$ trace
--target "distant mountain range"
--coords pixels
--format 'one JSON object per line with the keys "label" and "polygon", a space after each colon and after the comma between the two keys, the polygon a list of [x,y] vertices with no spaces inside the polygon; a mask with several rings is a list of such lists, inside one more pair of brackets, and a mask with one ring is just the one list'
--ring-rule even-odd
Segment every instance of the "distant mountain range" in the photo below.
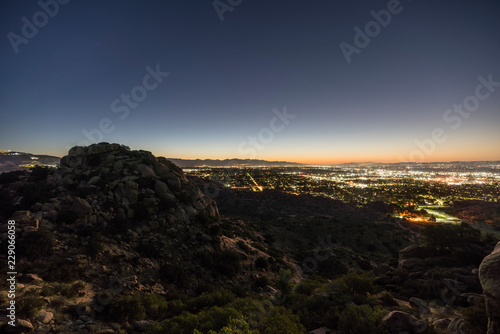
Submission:
{"label": "distant mountain range", "polygon": [[46,166],[48,165],[55,166],[59,165],[60,158],[55,156],[45,155],[36,155],[29,153],[9,151],[0,151],[0,173],[12,171],[17,170],[28,169],[33,166],[38,165]]}
{"label": "distant mountain range", "polygon": [[178,166],[182,168],[197,167],[207,166],[208,167],[220,167],[243,166],[253,167],[260,166],[270,167],[285,166],[300,166],[304,165],[300,163],[281,161],[271,161],[255,159],[227,159],[223,160],[215,159],[193,159],[195,160],[172,158],[166,158]]}

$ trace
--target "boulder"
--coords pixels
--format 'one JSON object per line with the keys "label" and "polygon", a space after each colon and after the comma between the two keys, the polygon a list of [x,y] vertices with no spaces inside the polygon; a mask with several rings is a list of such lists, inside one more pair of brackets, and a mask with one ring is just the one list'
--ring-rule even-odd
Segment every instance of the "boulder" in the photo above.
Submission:
{"label": "boulder", "polygon": [[403,269],[410,271],[408,272],[420,271],[424,269],[425,269],[426,265],[424,260],[419,258],[406,258],[408,259],[403,259],[399,261],[399,266]]}
{"label": "boulder", "polygon": [[71,207],[71,210],[75,212],[79,217],[82,217],[88,214],[93,210],[87,201],[79,197],[76,197]]}
{"label": "boulder", "polygon": [[459,317],[454,318],[450,323],[447,328],[448,333],[459,334],[479,334],[467,328],[464,317],[459,316]]}
{"label": "boulder", "polygon": [[139,321],[134,321],[133,324],[135,330],[139,332],[145,332],[147,331],[149,326],[154,322],[150,320],[141,320]]}
{"label": "boulder", "polygon": [[18,223],[24,223],[29,222],[30,218],[30,211],[25,210],[22,210],[14,212],[10,218],[10,220],[15,220],[17,224]]}
{"label": "boulder", "polygon": [[488,334],[500,333],[500,242],[498,242],[492,253],[484,258],[479,267],[479,275],[480,281],[486,300],[486,312],[488,316]]}
{"label": "boulder", "polygon": [[399,258],[401,259],[418,258],[424,259],[428,257],[430,257],[434,255],[434,250],[428,248],[424,246],[418,245],[411,245],[399,251]]}
{"label": "boulder", "polygon": [[29,273],[28,274],[24,274],[20,279],[19,277],[19,282],[24,283],[29,283],[31,284],[37,282],[43,282],[43,279],[38,276],[39,275]]}
{"label": "boulder", "polygon": [[49,312],[45,310],[40,310],[36,316],[36,320],[44,324],[48,324],[53,318],[54,316],[52,312]]}
{"label": "boulder", "polygon": [[7,333],[28,333],[32,331],[33,331],[34,327],[29,320],[17,319],[16,322],[16,326],[7,326],[6,330],[4,331]]}
{"label": "boulder", "polygon": [[449,318],[442,318],[444,319],[439,319],[433,322],[432,325],[435,328],[444,330],[448,328],[449,324],[451,323],[451,319]]}
{"label": "boulder", "polygon": [[142,178],[147,178],[145,179],[152,178],[158,178],[158,177],[155,172],[152,168],[147,166],[143,164],[138,165],[138,169],[140,173]]}
{"label": "boulder", "polygon": [[156,180],[155,184],[155,188],[154,189],[157,196],[159,198],[164,201],[169,202],[173,202],[176,200],[175,196],[171,193],[168,187],[164,182]]}
{"label": "boulder", "polygon": [[412,308],[416,310],[418,310],[418,312],[422,314],[426,314],[430,313],[430,310],[426,303],[421,299],[415,297],[411,297],[409,300],[409,302]]}
{"label": "boulder", "polygon": [[409,314],[401,311],[392,311],[386,315],[383,319],[384,325],[391,334],[397,334],[401,333],[406,332],[410,334],[423,333],[428,333],[427,325],[424,321],[420,320]]}

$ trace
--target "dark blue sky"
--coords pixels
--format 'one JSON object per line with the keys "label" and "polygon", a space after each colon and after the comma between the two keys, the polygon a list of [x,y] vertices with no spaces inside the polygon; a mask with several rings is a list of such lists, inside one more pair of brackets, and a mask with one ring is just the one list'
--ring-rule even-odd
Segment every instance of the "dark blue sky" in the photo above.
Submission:
{"label": "dark blue sky", "polygon": [[[367,1],[245,0],[224,13],[222,22],[211,1],[61,1],[57,13],[50,18],[37,1],[3,1],[0,6],[0,29],[2,37],[0,48],[0,148],[62,156],[72,145],[89,143],[86,133],[94,140],[117,142],[169,157],[198,158],[246,157],[320,163],[355,161],[448,160],[500,160],[500,86],[479,87],[481,99],[475,97],[477,88],[485,81],[500,82],[500,3],[492,0],[466,1],[447,0],[431,1]],[[365,32],[366,25],[375,20],[371,11],[386,11],[392,9],[390,23],[373,29],[370,43],[352,54],[349,64],[340,47],[343,42],[355,47],[355,26]],[[469,101],[473,112],[446,110]],[[37,33],[24,29],[24,16],[30,24],[38,22]],[[41,0],[50,10],[54,10],[55,0]],[[158,68],[163,74],[146,78]],[[291,117],[280,119],[284,109]]]}

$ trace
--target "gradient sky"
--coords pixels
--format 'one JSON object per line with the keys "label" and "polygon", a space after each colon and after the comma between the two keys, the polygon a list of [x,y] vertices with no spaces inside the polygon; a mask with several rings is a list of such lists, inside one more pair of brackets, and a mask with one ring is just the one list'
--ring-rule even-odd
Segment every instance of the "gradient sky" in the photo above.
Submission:
{"label": "gradient sky", "polygon": [[[355,46],[355,26],[365,31],[365,25],[374,19],[370,11],[388,10],[388,1],[245,0],[219,17],[211,0],[139,1],[125,0],[121,1],[73,0],[59,7],[58,12],[43,23],[42,6],[36,1],[10,1],[0,3],[0,148],[42,154],[64,155],[69,147],[86,142],[84,131],[93,131],[95,140],[101,139],[97,130],[101,121],[114,130],[102,133],[102,141],[116,142],[171,158],[250,158],[317,163],[331,163],[371,161],[390,162],[405,161],[500,160],[500,87],[496,87],[467,118],[455,112],[446,114],[447,110],[473,96],[479,84],[478,76],[500,83],[500,3],[496,0],[457,1],[453,0],[406,0],[401,2],[391,21],[347,62],[339,45],[343,42]],[[124,116],[122,94],[140,93],[148,66],[154,70],[158,63],[161,71],[170,73]],[[31,23],[36,19],[40,26],[37,33],[21,42],[11,36],[23,37],[23,16]],[[280,121],[274,121],[273,109],[282,110],[296,116],[282,127]],[[432,132],[440,127],[447,140],[437,143],[432,138]],[[256,136],[258,149],[248,136]],[[266,130],[271,124],[279,131]],[[422,150],[415,141],[425,142]],[[11,40],[17,41],[17,54]],[[155,81],[151,79],[146,83],[151,87]],[[51,4],[56,0],[41,0]],[[484,87],[481,94],[489,93]]]}

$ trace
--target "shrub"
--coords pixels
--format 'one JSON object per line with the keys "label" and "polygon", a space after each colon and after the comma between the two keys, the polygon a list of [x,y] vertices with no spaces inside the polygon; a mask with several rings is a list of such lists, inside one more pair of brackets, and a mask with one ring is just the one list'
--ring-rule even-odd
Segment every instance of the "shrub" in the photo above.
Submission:
{"label": "shrub", "polygon": [[241,269],[241,259],[239,254],[228,250],[223,251],[219,252],[206,253],[202,254],[201,260],[203,265],[208,268],[220,273],[230,278],[234,277]]}
{"label": "shrub", "polygon": [[355,273],[350,273],[339,278],[332,282],[333,289],[345,294],[352,295],[360,295],[365,296],[369,294],[373,293],[374,289],[373,282],[369,277]]}
{"label": "shrub", "polygon": [[46,304],[43,297],[39,296],[36,290],[30,290],[22,295],[16,301],[16,308],[19,316],[27,318],[31,318],[35,316],[38,311]]}
{"label": "shrub", "polygon": [[266,258],[264,257],[260,257],[256,259],[255,263],[255,267],[258,269],[264,269],[264,270],[268,268],[269,266],[269,264]]}
{"label": "shrub", "polygon": [[295,292],[306,295],[311,295],[315,289],[321,286],[321,283],[317,281],[310,279],[304,279],[299,283],[295,289]]}
{"label": "shrub", "polygon": [[201,295],[192,299],[186,303],[186,310],[195,314],[205,308],[216,306],[223,306],[233,301],[236,297],[234,293],[225,289],[215,290],[216,291],[206,292],[202,293]]}
{"label": "shrub", "polygon": [[93,259],[97,258],[104,248],[103,245],[104,238],[100,232],[95,232],[91,237],[90,235],[89,241],[86,247],[87,254]]}
{"label": "shrub", "polygon": [[21,202],[21,207],[24,209],[28,209],[34,204],[38,202],[45,202],[49,198],[51,198],[51,189],[46,181],[40,181],[38,182],[34,182],[28,183],[22,186],[21,192],[23,195]]}
{"label": "shrub", "polygon": [[70,224],[74,224],[78,218],[78,214],[75,212],[71,210],[63,210],[59,212],[57,218],[57,223],[63,223]]}
{"label": "shrub", "polygon": [[344,310],[339,314],[339,327],[345,334],[356,334],[360,333],[367,334],[376,334],[383,333],[382,318],[382,311],[377,308],[373,308],[368,305],[360,305],[348,304]]}
{"label": "shrub", "polygon": [[[231,319],[228,325],[223,328],[218,332],[211,330],[207,333],[209,334],[260,334],[256,331],[254,331],[250,329],[250,325],[242,318],[238,318],[236,319]],[[196,330],[192,333],[195,334],[204,334],[197,330]]]}
{"label": "shrub", "polygon": [[429,246],[443,249],[456,246],[465,245],[472,242],[480,242],[480,231],[465,223],[461,223],[460,225],[448,224],[443,224],[428,226],[421,231],[422,239],[423,243]]}
{"label": "shrub", "polygon": [[256,287],[260,287],[262,288],[266,286],[271,284],[271,282],[267,276],[261,276],[255,280],[254,284]]}
{"label": "shrub", "polygon": [[119,322],[141,320],[146,317],[146,310],[144,304],[143,304],[139,295],[134,295],[128,296],[115,294],[112,299],[111,303],[105,306],[102,313],[104,317],[108,320]]}
{"label": "shrub", "polygon": [[305,329],[299,321],[299,317],[290,310],[285,307],[279,306],[274,308],[272,314],[264,320],[262,325],[259,329],[262,334],[301,334],[305,333]]}
{"label": "shrub", "polygon": [[48,255],[52,253],[52,250],[55,244],[55,240],[51,232],[47,229],[42,227],[37,231],[33,231],[28,233],[24,238],[18,245],[19,254],[23,257],[32,258],[36,258]]}
{"label": "shrub", "polygon": [[392,294],[386,291],[383,291],[380,295],[379,300],[386,306],[397,306],[398,304],[392,295]]}
{"label": "shrub", "polygon": [[156,334],[164,333],[175,334],[192,334],[196,330],[205,333],[211,330],[219,331],[224,327],[229,325],[232,319],[237,319],[243,317],[236,309],[227,307],[223,308],[217,307],[218,306],[202,311],[196,315],[188,312],[185,312],[178,316],[166,320],[159,324],[157,323],[152,325],[149,330],[149,333]]}
{"label": "shrub", "polygon": [[482,297],[481,299],[475,302],[475,304],[469,307],[462,309],[461,312],[464,316],[465,322],[470,330],[471,332],[480,333],[487,333],[488,319],[486,313],[485,301]]}
{"label": "shrub", "polygon": [[12,171],[10,172],[0,173],[0,185],[2,185],[12,183],[18,181],[19,177],[23,175],[27,175],[25,171]]}
{"label": "shrub", "polygon": [[160,320],[164,318],[168,315],[169,308],[169,304],[164,297],[157,294],[149,294],[142,297],[142,303],[145,307],[148,318],[151,319]]}
{"label": "shrub", "polygon": [[159,270],[159,275],[162,280],[166,281],[167,284],[177,284],[184,287],[187,286],[188,280],[188,276],[185,270],[182,266],[174,264],[166,264],[161,266]]}
{"label": "shrub", "polygon": [[237,246],[243,251],[248,254],[252,253],[251,252],[251,249],[244,241],[240,240],[237,242]]}

